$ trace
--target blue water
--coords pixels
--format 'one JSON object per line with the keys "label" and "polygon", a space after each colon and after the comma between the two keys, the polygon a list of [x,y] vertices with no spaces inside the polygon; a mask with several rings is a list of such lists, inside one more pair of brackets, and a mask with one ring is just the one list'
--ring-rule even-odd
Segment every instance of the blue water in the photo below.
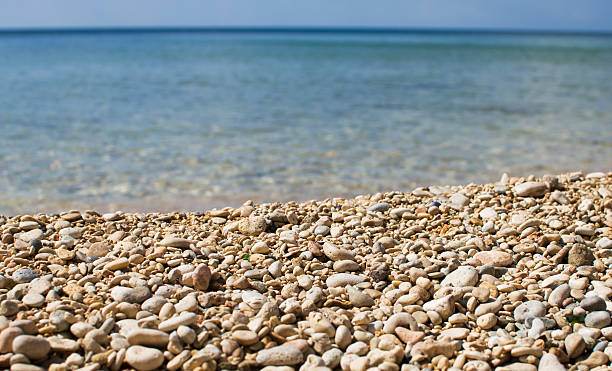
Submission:
{"label": "blue water", "polygon": [[612,35],[549,35],[439,32],[374,33],[310,32],[95,32],[39,33],[0,33],[0,213],[19,213],[76,208],[140,210],[199,209],[227,204],[236,205],[249,198],[259,201],[322,198],[388,190],[409,190],[418,185],[496,181],[504,171],[514,175],[557,173],[574,169],[612,171]]}

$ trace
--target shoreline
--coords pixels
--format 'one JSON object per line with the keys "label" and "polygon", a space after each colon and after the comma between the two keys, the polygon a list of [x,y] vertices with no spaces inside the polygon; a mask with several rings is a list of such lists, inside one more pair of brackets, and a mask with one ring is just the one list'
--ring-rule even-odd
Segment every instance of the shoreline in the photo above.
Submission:
{"label": "shoreline", "polygon": [[[282,188],[271,187],[270,192],[264,192],[260,190],[229,192],[218,194],[204,194],[196,195],[167,193],[163,192],[159,194],[143,196],[133,196],[123,195],[112,197],[77,197],[73,198],[45,196],[35,197],[22,196],[15,198],[4,198],[0,204],[0,216],[9,217],[23,215],[31,215],[40,213],[52,215],[71,210],[94,210],[99,213],[108,213],[116,211],[121,211],[127,213],[160,213],[183,212],[187,213],[202,212],[211,209],[229,207],[236,208],[248,200],[259,204],[278,202],[282,203],[293,202],[301,203],[309,201],[331,198],[351,199],[356,197],[370,194],[395,192],[408,193],[415,189],[434,187],[439,188],[449,188],[464,187],[470,184],[487,184],[492,182],[493,176],[478,176],[479,181],[469,181],[450,183],[442,181],[437,182],[421,180],[408,181],[404,184],[394,187],[387,185],[378,184],[369,192],[365,190],[363,186],[355,188],[337,189],[333,187],[325,192],[320,188],[308,190],[304,187],[292,192]],[[571,169],[562,169],[558,172],[540,169],[535,176],[542,177],[546,174],[571,174]],[[597,167],[586,167],[585,174],[597,171]],[[500,172],[495,177],[501,176]]]}
{"label": "shoreline", "polygon": [[202,212],[140,213],[68,211],[57,214],[0,216],[0,368],[14,363],[33,370],[112,369],[166,369],[367,370],[417,370],[425,367],[448,370],[565,370],[576,364],[603,371],[612,361],[612,244],[612,172],[572,173],[555,176],[517,178],[504,175],[498,183],[420,187],[410,192],[394,192],[299,202],[246,203]]}

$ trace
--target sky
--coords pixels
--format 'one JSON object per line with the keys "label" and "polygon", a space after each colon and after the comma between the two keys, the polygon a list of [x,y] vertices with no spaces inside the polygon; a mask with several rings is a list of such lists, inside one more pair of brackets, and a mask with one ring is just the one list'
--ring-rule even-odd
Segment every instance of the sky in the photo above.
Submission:
{"label": "sky", "polygon": [[304,0],[300,1],[294,0],[0,0],[0,28],[81,27],[196,26],[299,26],[438,28],[489,28],[531,30],[555,30],[612,31],[612,0]]}

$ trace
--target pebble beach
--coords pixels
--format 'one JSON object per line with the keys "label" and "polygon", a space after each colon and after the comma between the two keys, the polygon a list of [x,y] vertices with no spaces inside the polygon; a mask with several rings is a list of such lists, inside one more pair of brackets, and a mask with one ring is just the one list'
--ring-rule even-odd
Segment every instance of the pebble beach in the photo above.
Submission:
{"label": "pebble beach", "polygon": [[612,172],[577,172],[540,178],[503,175],[495,184],[420,187],[408,192],[393,192],[316,201],[256,204],[250,200],[237,208],[222,208],[193,213],[100,213],[89,210],[74,210],[56,214],[0,216],[0,368],[21,371],[54,370],[279,370],[410,371],[414,370],[515,371],[609,370],[612,356]]}

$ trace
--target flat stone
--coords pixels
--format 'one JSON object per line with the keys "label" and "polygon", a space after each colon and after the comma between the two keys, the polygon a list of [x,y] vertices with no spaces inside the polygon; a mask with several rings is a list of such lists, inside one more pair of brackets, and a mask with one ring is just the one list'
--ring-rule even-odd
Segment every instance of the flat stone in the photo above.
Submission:
{"label": "flat stone", "polygon": [[197,299],[196,299],[195,295],[189,295],[181,299],[176,305],[175,303],[175,308],[177,313],[186,312],[193,312],[197,311],[198,305]]}
{"label": "flat stone", "polygon": [[477,318],[477,325],[481,328],[485,330],[488,330],[492,328],[497,324],[498,320],[497,315],[493,313],[487,313]]}
{"label": "flat stone", "polygon": [[142,310],[144,310],[157,315],[162,307],[162,306],[168,302],[168,300],[161,296],[155,295],[150,298],[146,300],[142,303]]}
{"label": "flat stone", "polygon": [[304,360],[304,356],[302,352],[296,348],[284,345],[283,345],[261,350],[257,353],[256,360],[259,365],[268,366],[283,366],[301,364]]}
{"label": "flat stone", "polygon": [[164,362],[164,354],[159,350],[138,345],[135,345],[128,348],[125,355],[125,360],[130,366],[139,371],[148,371],[158,369]]}
{"label": "flat stone", "polygon": [[514,362],[503,366],[504,367],[496,368],[496,370],[505,371],[537,371],[537,367],[535,365],[527,363],[518,362]]}
{"label": "flat stone", "polygon": [[556,191],[551,194],[551,199],[552,199],[562,205],[566,205],[570,203],[570,201],[568,197],[564,193],[559,191]]}
{"label": "flat stone", "polygon": [[543,288],[555,288],[562,284],[567,283],[570,279],[569,275],[565,274],[557,274],[548,277],[541,282],[540,286]]}
{"label": "flat stone", "polygon": [[10,371],[45,371],[48,369],[41,367],[32,364],[20,363],[13,363],[10,367]]}
{"label": "flat stone", "polygon": [[75,257],[75,253],[74,250],[69,250],[65,248],[60,248],[56,250],[56,253],[57,257],[65,261],[69,261],[73,259]]}
{"label": "flat stone", "polygon": [[13,340],[12,347],[13,353],[19,353],[23,354],[27,357],[32,360],[38,360],[46,358],[49,353],[51,349],[50,345],[48,340],[42,337],[27,335],[20,335]]}
{"label": "flat stone", "polygon": [[325,225],[320,225],[316,227],[314,231],[314,235],[319,236],[326,236],[330,231],[330,227]]}
{"label": "flat stone", "polygon": [[517,196],[522,197],[536,197],[543,196],[548,190],[547,184],[540,182],[535,182],[532,181],[519,184],[514,187],[514,192]]}
{"label": "flat stone", "polygon": [[106,213],[102,215],[102,218],[106,221],[115,221],[120,220],[123,218],[121,214],[117,212],[112,212],[114,213]]}
{"label": "flat stone", "polygon": [[267,271],[269,270],[261,268],[263,269],[251,269],[246,271],[243,275],[248,279],[256,280],[260,280],[269,272]]}
{"label": "flat stone", "polygon": [[341,349],[345,349],[351,343],[352,339],[352,335],[350,330],[347,326],[343,325],[340,325],[336,330],[334,341]]}
{"label": "flat stone", "polygon": [[601,172],[590,172],[592,173],[588,173],[585,177],[587,179],[598,179],[603,178],[607,175],[605,173]]}
{"label": "flat stone", "polygon": [[423,342],[420,342],[414,345],[411,350],[410,353],[413,359],[421,360],[424,358],[432,358],[439,355],[443,355],[448,358],[452,357],[454,353],[458,348],[456,344],[448,342],[442,342],[427,341]]}

